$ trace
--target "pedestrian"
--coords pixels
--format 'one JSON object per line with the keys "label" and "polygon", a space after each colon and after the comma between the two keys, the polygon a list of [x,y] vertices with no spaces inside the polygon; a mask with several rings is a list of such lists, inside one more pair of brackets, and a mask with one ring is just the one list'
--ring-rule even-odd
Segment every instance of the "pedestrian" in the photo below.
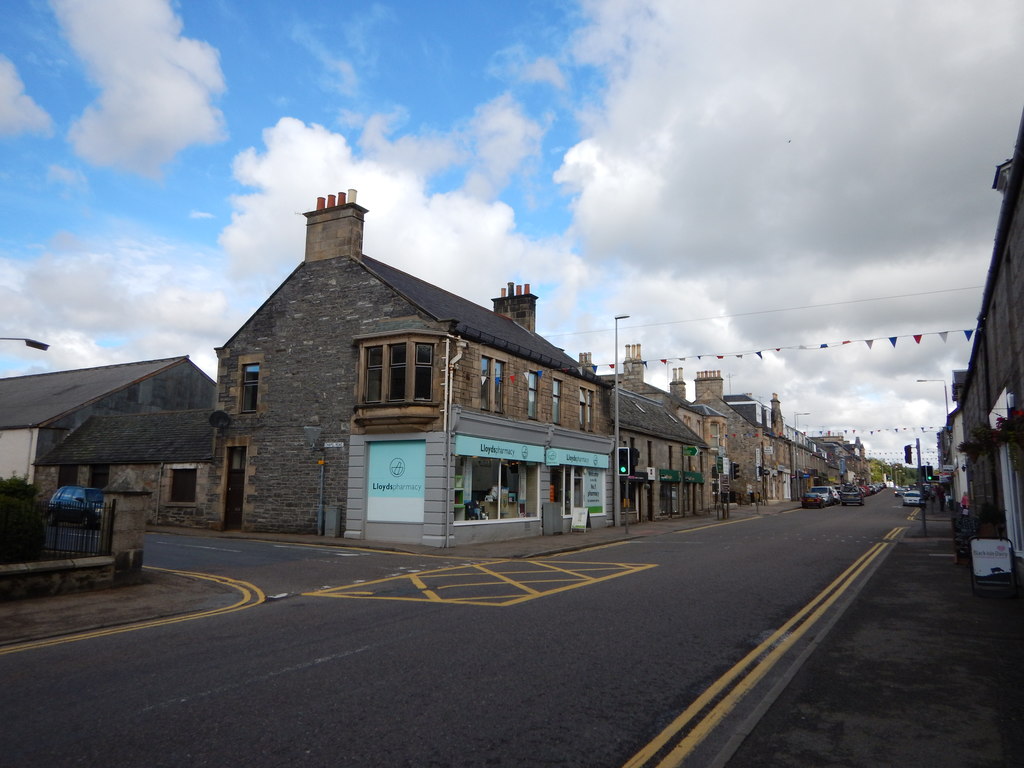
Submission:
{"label": "pedestrian", "polygon": [[969,514],[969,500],[967,492],[965,491],[961,499],[960,504],[961,510],[961,514]]}
{"label": "pedestrian", "polygon": [[946,506],[946,495],[945,490],[940,486],[936,486],[936,494],[938,502],[939,508],[940,513],[944,513]]}

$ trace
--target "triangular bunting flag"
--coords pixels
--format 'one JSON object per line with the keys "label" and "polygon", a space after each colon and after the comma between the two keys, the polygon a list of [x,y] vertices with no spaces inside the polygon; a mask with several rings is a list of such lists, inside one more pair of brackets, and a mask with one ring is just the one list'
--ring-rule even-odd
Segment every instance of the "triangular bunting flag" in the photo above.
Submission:
{"label": "triangular bunting flag", "polygon": [[893,337],[889,337],[889,340],[894,348],[896,347],[897,339],[898,337],[894,336]]}
{"label": "triangular bunting flag", "polygon": [[915,334],[913,337],[916,343],[920,344],[923,335],[921,334]]}
{"label": "triangular bunting flag", "polygon": [[945,343],[947,340],[948,332],[940,332],[939,335],[943,342]]}
{"label": "triangular bunting flag", "polygon": [[873,339],[867,339],[869,340],[865,340],[865,342],[868,348],[871,349],[873,345]]}
{"label": "triangular bunting flag", "polygon": [[964,331],[966,338],[966,340],[970,341],[973,331],[974,330],[966,330]]}
{"label": "triangular bunting flag", "polygon": [[644,367],[646,368],[647,366],[647,361],[642,360],[641,362]]}
{"label": "triangular bunting flag", "polygon": [[756,354],[759,358],[759,359],[763,359],[762,353],[763,352],[760,351],[756,352]]}

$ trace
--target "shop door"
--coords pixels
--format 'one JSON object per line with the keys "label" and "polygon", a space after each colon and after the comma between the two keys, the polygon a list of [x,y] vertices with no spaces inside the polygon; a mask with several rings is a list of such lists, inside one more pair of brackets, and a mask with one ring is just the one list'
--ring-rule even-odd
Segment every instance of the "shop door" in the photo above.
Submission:
{"label": "shop door", "polygon": [[246,447],[232,447],[228,449],[227,464],[227,485],[225,495],[224,528],[228,530],[238,530],[242,527],[245,478],[246,454]]}

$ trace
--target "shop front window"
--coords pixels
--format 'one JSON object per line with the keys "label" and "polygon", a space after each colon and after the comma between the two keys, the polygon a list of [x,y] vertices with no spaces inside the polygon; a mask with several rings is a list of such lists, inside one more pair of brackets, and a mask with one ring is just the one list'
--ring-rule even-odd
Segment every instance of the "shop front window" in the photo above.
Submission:
{"label": "shop front window", "polygon": [[486,458],[456,456],[455,470],[456,480],[455,503],[455,522],[494,521],[538,517],[538,492],[539,465],[530,463]]}

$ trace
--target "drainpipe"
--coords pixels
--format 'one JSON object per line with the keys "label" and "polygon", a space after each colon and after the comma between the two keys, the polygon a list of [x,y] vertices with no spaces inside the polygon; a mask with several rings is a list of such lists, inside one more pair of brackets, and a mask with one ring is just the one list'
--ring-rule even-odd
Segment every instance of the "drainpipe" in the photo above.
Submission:
{"label": "drainpipe", "polygon": [[[468,343],[448,335],[445,340],[445,362],[443,427],[445,447],[445,476],[444,539],[444,548],[449,548],[451,523],[450,518],[450,502],[453,492],[451,481],[451,465],[452,449],[451,430],[452,422],[450,416],[453,401],[452,386],[455,368],[463,356]],[[454,338],[458,349],[454,358],[450,357],[451,353],[451,344]]]}

